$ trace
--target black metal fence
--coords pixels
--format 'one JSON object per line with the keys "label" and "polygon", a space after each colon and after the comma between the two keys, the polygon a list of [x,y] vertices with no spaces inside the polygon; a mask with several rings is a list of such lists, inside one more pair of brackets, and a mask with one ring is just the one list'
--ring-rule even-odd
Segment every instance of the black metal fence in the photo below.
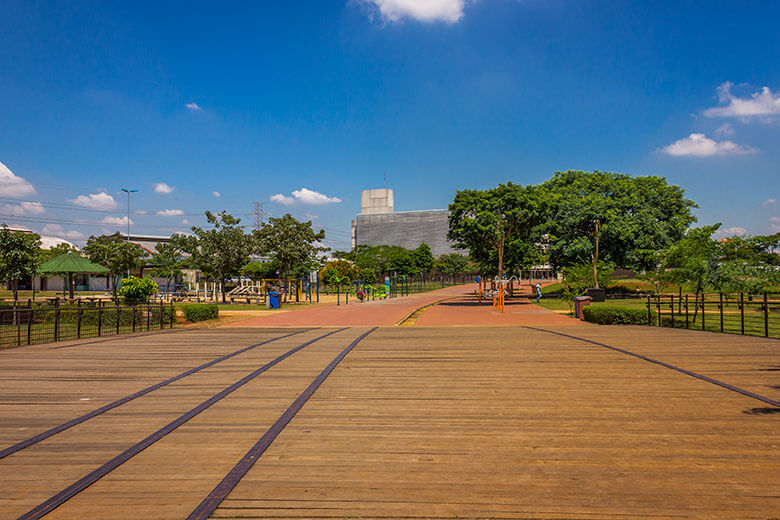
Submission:
{"label": "black metal fence", "polygon": [[780,338],[780,294],[772,293],[764,293],[760,295],[752,295],[743,293],[679,294],[648,295],[646,301],[648,325],[685,328],[749,335]]}
{"label": "black metal fence", "polygon": [[0,308],[0,348],[5,348],[76,339],[107,336],[174,327],[176,314],[173,303],[154,303],[134,305],[118,305],[111,302],[91,302],[61,303],[58,299],[53,303],[35,304],[29,300],[25,303],[18,303],[10,307]]}

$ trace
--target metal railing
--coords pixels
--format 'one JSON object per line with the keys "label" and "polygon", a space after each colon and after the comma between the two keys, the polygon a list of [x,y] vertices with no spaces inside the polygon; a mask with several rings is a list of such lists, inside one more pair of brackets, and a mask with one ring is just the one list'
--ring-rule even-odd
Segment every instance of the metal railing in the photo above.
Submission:
{"label": "metal railing", "polygon": [[780,295],[767,293],[752,295],[744,293],[712,293],[710,294],[660,294],[646,297],[647,317],[648,325],[691,329],[780,338]]}
{"label": "metal railing", "polygon": [[175,309],[172,303],[166,304],[162,302],[134,305],[119,305],[107,302],[71,303],[62,303],[58,300],[41,305],[28,300],[26,303],[18,302],[11,307],[0,308],[0,348],[5,348],[77,339],[108,336],[173,327],[176,319]]}

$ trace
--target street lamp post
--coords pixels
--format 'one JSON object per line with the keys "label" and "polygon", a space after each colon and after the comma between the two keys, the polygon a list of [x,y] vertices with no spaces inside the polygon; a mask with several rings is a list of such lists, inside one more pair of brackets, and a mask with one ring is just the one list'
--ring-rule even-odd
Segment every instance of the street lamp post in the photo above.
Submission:
{"label": "street lamp post", "polygon": [[[127,242],[130,243],[130,194],[138,191],[137,189],[133,189],[121,188],[121,191],[127,193]],[[129,267],[127,272],[128,278],[130,275],[130,270]]]}

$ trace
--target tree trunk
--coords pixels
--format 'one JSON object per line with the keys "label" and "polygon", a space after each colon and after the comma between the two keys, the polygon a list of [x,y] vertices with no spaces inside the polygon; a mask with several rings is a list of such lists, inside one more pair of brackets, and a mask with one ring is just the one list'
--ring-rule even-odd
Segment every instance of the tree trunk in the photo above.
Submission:
{"label": "tree trunk", "polygon": [[12,281],[12,285],[13,297],[14,301],[18,301],[18,280],[14,280]]}
{"label": "tree trunk", "polygon": [[592,255],[592,264],[594,283],[594,288],[599,289],[598,274],[598,269],[599,245],[599,235],[600,221],[596,219],[595,224],[595,251]]}
{"label": "tree trunk", "polygon": [[498,247],[498,272],[499,280],[503,279],[503,261],[504,251],[505,237],[502,237]]}

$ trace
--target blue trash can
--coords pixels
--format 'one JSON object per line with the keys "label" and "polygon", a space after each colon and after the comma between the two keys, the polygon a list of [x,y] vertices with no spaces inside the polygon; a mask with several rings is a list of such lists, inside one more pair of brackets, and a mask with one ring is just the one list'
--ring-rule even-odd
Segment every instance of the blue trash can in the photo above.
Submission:
{"label": "blue trash can", "polygon": [[269,292],[268,294],[271,308],[274,309],[279,309],[280,307],[280,299],[281,293],[277,292]]}

